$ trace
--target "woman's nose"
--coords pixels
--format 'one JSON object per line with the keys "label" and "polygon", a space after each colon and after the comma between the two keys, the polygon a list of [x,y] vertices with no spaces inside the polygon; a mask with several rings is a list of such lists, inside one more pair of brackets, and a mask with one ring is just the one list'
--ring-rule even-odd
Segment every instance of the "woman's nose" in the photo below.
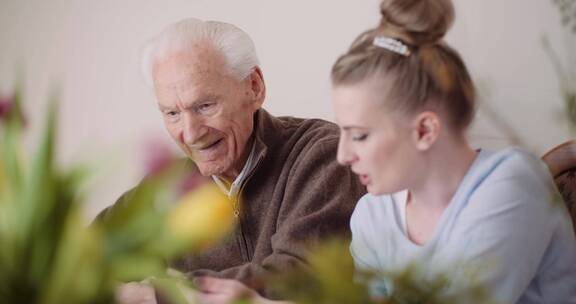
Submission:
{"label": "woman's nose", "polygon": [[341,136],[338,144],[337,159],[337,161],[342,165],[351,165],[355,158],[354,154],[351,150],[349,146]]}

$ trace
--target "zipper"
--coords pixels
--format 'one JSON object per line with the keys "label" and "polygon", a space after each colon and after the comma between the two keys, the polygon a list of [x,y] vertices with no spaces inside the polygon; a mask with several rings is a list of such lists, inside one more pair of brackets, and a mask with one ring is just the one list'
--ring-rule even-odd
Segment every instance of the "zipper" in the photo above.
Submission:
{"label": "zipper", "polygon": [[[251,261],[251,256],[248,244],[247,243],[246,237],[244,232],[242,220],[239,215],[239,211],[238,214],[237,218],[240,235],[240,241],[241,251],[243,255],[243,259],[246,263]],[[239,202],[240,198],[238,197],[236,201],[239,205]]]}
{"label": "zipper", "polygon": [[242,223],[242,219],[240,216],[240,200],[246,184],[252,177],[260,164],[263,157],[259,157],[250,174],[246,177],[241,185],[239,190],[233,201],[233,209],[234,215],[238,222],[240,233],[240,240],[241,246],[245,246],[242,251],[246,254],[244,261],[250,262],[252,259],[251,257],[253,253],[250,249],[248,245],[247,239],[245,235]]}

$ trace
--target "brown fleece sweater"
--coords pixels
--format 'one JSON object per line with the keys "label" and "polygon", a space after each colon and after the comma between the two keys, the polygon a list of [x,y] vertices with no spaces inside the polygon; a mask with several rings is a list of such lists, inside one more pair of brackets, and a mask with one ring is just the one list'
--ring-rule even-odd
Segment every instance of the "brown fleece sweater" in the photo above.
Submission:
{"label": "brown fleece sweater", "polygon": [[339,130],[335,124],[317,119],[302,119],[290,117],[276,118],[262,109],[255,114],[254,149],[256,164],[241,186],[239,224],[232,237],[200,254],[183,257],[172,265],[175,269],[194,275],[206,275],[240,280],[250,287],[263,291],[262,278],[271,273],[285,271],[306,263],[306,257],[310,245],[334,236],[349,237],[349,219],[357,201],[365,193],[365,189],[349,169],[338,165],[336,158]]}

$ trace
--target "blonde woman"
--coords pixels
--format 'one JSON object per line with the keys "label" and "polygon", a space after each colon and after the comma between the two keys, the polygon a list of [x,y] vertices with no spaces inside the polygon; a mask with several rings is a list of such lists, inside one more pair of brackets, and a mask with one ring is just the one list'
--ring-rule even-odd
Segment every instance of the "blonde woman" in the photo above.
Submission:
{"label": "blonde woman", "polygon": [[[576,243],[569,216],[561,203],[554,203],[555,190],[550,175],[541,161],[516,147],[496,152],[471,148],[464,135],[474,116],[475,100],[474,86],[465,65],[456,51],[442,40],[454,19],[454,5],[448,0],[384,0],[381,4],[381,22],[379,26],[360,35],[347,52],[337,60],[332,70],[333,102],[337,122],[341,129],[338,157],[339,163],[350,166],[370,192],[358,202],[351,221],[353,236],[351,251],[358,268],[390,272],[401,271],[410,265],[415,265],[420,278],[432,280],[439,275],[448,275],[451,281],[445,293],[457,292],[473,284],[484,287],[497,301],[504,303],[576,303]],[[387,296],[395,289],[389,281],[374,292]]]}

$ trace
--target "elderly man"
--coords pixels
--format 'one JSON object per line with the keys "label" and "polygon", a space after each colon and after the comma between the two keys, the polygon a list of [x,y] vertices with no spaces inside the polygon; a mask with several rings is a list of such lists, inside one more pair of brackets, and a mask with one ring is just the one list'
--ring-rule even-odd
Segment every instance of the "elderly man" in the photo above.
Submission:
{"label": "elderly man", "polygon": [[167,130],[185,153],[197,166],[202,175],[211,176],[216,184],[233,200],[235,213],[239,224],[233,237],[199,255],[184,257],[173,266],[194,276],[202,275],[239,280],[248,286],[260,290],[263,285],[261,279],[270,272],[287,270],[306,262],[307,245],[326,238],[347,232],[349,219],[355,203],[365,190],[349,170],[336,164],[336,155],[339,131],[336,125],[322,120],[287,117],[274,117],[262,108],[266,91],[263,77],[252,41],[248,35],[233,25],[219,22],[187,19],[168,27],[146,47],[143,58],[143,70],[154,87],[159,107]]}

